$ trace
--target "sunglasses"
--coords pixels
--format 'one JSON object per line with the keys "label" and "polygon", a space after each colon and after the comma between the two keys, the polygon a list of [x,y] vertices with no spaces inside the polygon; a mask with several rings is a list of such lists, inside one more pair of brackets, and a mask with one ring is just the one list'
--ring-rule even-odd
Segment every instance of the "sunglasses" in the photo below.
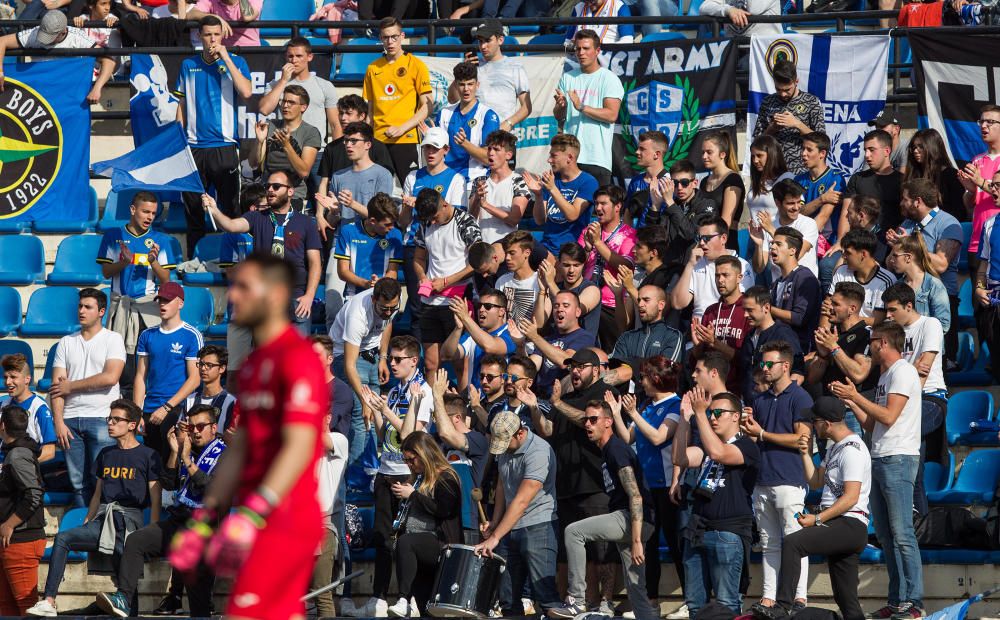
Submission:
{"label": "sunglasses", "polygon": [[377,311],[382,314],[390,314],[395,312],[399,309],[400,305],[398,303],[393,306],[385,306],[377,302],[376,301],[375,306]]}
{"label": "sunglasses", "polygon": [[516,383],[521,380],[528,378],[513,374],[504,373],[502,376],[504,380],[512,383]]}
{"label": "sunglasses", "polygon": [[505,376],[499,373],[495,375],[487,373],[479,373],[479,377],[481,381],[491,382],[496,379]]}
{"label": "sunglasses", "polygon": [[721,236],[721,232],[708,235],[696,235],[695,239],[696,243],[706,243],[710,241],[716,237]]}
{"label": "sunglasses", "polygon": [[713,409],[706,410],[709,417],[713,416],[719,418],[725,413],[741,413],[741,411],[718,408]]}
{"label": "sunglasses", "polygon": [[117,416],[108,416],[107,421],[110,424],[117,424],[123,422],[130,422],[129,418]]}
{"label": "sunglasses", "polygon": [[211,369],[218,368],[222,367],[223,364],[200,361],[196,363],[196,367],[200,369]]}
{"label": "sunglasses", "polygon": [[784,361],[760,361],[758,366],[762,369],[772,369],[775,365],[784,363]]}
{"label": "sunglasses", "polygon": [[583,418],[584,423],[586,424],[588,423],[592,425],[596,425],[597,423],[601,418],[601,416],[587,416]]}
{"label": "sunglasses", "polygon": [[417,356],[389,356],[388,359],[391,363],[395,363],[397,364],[404,360],[414,358]]}
{"label": "sunglasses", "polygon": [[212,425],[212,423],[204,422],[203,423],[193,424],[189,423],[189,432],[194,431],[201,432],[206,428]]}
{"label": "sunglasses", "polygon": [[269,183],[268,185],[267,183],[267,188],[272,190],[276,190],[284,188],[288,188],[292,186],[284,184],[278,183]]}
{"label": "sunglasses", "polygon": [[495,304],[487,302],[481,302],[480,307],[484,308],[489,311],[489,310],[500,309],[505,307],[503,305]]}
{"label": "sunglasses", "polygon": [[694,179],[683,178],[679,179],[672,179],[673,183],[679,187],[686,188],[693,183],[694,183]]}

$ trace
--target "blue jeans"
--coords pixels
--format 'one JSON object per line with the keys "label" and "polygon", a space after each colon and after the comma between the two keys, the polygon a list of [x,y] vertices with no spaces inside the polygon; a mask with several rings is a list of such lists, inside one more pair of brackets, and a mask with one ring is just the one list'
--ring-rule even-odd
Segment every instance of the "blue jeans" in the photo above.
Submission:
{"label": "blue jeans", "polygon": [[[349,442],[349,450],[347,463],[348,467],[359,458],[364,450],[367,438],[367,431],[362,414],[362,407],[358,394],[353,394],[354,406],[352,410],[351,425],[351,431],[348,438]],[[358,356],[356,367],[362,384],[367,386],[375,391],[379,390],[378,366]],[[336,357],[333,363],[333,369],[334,375],[348,383],[347,380],[343,357]]]}
{"label": "blue jeans", "polygon": [[56,597],[63,577],[69,551],[83,551],[92,552],[97,551],[104,519],[94,519],[84,525],[58,533],[53,544],[49,566],[49,570],[45,584],[44,593],[46,597]]}
{"label": "blue jeans", "polygon": [[99,452],[106,447],[115,445],[115,441],[109,437],[106,418],[100,417],[77,417],[65,419],[66,424],[73,434],[69,449],[65,453],[67,468],[74,494],[72,507],[85,507],[93,494],[96,484],[96,478],[92,470],[93,465]]}
{"label": "blue jeans", "polygon": [[[639,0],[639,4],[641,15],[646,16],[651,16],[672,17],[678,15],[679,11],[678,3],[674,0]],[[664,30],[663,24],[645,24],[640,27],[644,36]]]}
{"label": "blue jeans", "polygon": [[818,261],[820,287],[822,292],[828,291],[838,262],[843,254],[838,251],[831,254],[829,253]]}
{"label": "blue jeans", "polygon": [[919,455],[893,455],[872,459],[872,491],[870,497],[870,505],[876,534],[883,551],[889,576],[888,603],[893,606],[907,601],[923,609],[922,594],[922,570],[920,554],[913,526],[913,501],[914,485],[919,464]]}
{"label": "blue jeans", "polygon": [[549,9],[550,4],[544,0],[486,0],[482,9],[482,17],[512,18],[520,16],[525,17],[536,17],[545,16]]}
{"label": "blue jeans", "polygon": [[742,539],[732,532],[718,531],[705,531],[701,546],[693,547],[689,542],[685,543],[684,557],[685,575],[685,598],[692,618],[708,601],[708,584],[715,593],[717,602],[729,608],[737,615],[741,613],[742,599],[739,588],[744,558],[743,554],[744,550]]}
{"label": "blue jeans", "polygon": [[501,593],[501,605],[505,616],[514,615],[524,615],[520,598],[511,596],[513,592],[522,593],[528,583],[535,606],[547,610],[561,606],[556,586],[555,579],[557,564],[557,536],[556,521],[524,527],[511,531],[503,540],[507,571],[510,575],[511,590]]}

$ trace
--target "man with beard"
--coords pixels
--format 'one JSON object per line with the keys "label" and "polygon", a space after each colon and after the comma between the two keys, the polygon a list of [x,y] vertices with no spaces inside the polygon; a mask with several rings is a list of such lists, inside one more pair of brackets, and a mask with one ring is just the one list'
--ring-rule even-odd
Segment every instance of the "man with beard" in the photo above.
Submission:
{"label": "man with beard", "polygon": [[[535,320],[537,325],[543,325],[550,321],[552,308],[557,294],[561,291],[571,291],[577,294],[581,309],[581,326],[592,335],[595,343],[599,327],[601,312],[600,300],[601,296],[600,287],[583,276],[586,259],[586,253],[580,245],[574,242],[562,244],[555,266],[547,261],[542,261],[538,268],[540,295],[535,307]],[[557,282],[557,276],[561,276],[561,282]]]}
{"label": "man with beard", "polygon": [[803,135],[813,132],[825,132],[824,114],[822,104],[816,96],[799,89],[795,61],[782,60],[775,63],[772,74],[775,89],[775,93],[767,95],[762,101],[752,135],[752,139],[764,134],[772,135],[779,141],[788,170],[795,174],[803,173],[807,170],[802,158],[803,142]]}
{"label": "man with beard", "polygon": [[[190,527],[174,539],[170,561],[181,572],[192,573],[203,556],[219,578],[235,578],[225,616],[233,618],[269,618],[303,616],[305,611],[300,598],[311,580],[317,541],[322,539],[323,527],[317,492],[316,466],[322,451],[321,433],[324,416],[329,409],[329,393],[322,368],[310,342],[298,334],[289,323],[288,308],[293,301],[295,273],[290,262],[260,252],[249,257],[234,271],[229,292],[233,321],[252,330],[257,346],[241,368],[239,378],[241,411],[238,429],[204,499],[204,508],[193,513]],[[224,518],[217,532],[212,528],[222,509],[231,505],[238,507]]]}
{"label": "man with beard", "polygon": [[738,258],[731,256],[721,256],[716,261],[715,282],[720,295],[719,301],[708,307],[700,322],[692,322],[691,329],[692,341],[695,345],[692,353],[696,358],[708,350],[718,350],[732,362],[727,384],[732,392],[739,393],[742,373],[745,369],[741,367],[741,358],[738,354],[749,331],[749,327],[741,304],[742,294],[739,286],[741,265]]}
{"label": "man with beard", "polygon": [[637,375],[642,362],[654,355],[662,355],[673,361],[680,363],[684,348],[684,338],[682,333],[665,322],[667,302],[665,292],[660,288],[652,285],[640,287],[637,302],[638,316],[642,326],[624,333],[618,340],[610,357],[623,364],[605,374],[604,381],[611,385],[619,385],[627,382]]}
{"label": "man with beard", "polygon": [[743,389],[742,394],[745,402],[752,402],[757,394],[753,380],[753,369],[757,368],[762,359],[764,344],[775,341],[785,341],[792,349],[793,360],[790,369],[790,374],[793,381],[801,386],[805,374],[803,356],[796,333],[786,324],[775,320],[771,313],[771,295],[765,287],[755,285],[745,292],[741,302],[748,326],[752,331],[748,334],[740,351],[741,367],[748,370],[742,378]]}

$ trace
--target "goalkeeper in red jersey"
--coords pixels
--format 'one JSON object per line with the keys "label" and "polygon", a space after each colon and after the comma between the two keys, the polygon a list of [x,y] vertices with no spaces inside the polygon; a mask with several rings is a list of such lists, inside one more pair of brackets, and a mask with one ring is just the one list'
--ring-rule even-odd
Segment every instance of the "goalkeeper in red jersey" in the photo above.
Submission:
{"label": "goalkeeper in red jersey", "polygon": [[[205,498],[204,509],[195,513],[188,529],[175,537],[170,556],[171,563],[181,571],[191,573],[202,559],[221,577],[235,578],[225,617],[276,620],[304,617],[304,605],[299,600],[309,587],[316,551],[325,531],[317,495],[317,462],[321,452],[322,421],[329,408],[329,394],[323,370],[310,344],[289,322],[294,274],[290,263],[267,254],[253,254],[237,267],[230,282],[231,321],[252,331],[256,347],[239,371],[240,423],[233,440],[218,466]],[[225,517],[218,513],[230,505],[236,507]],[[221,517],[217,531],[211,526]]]}

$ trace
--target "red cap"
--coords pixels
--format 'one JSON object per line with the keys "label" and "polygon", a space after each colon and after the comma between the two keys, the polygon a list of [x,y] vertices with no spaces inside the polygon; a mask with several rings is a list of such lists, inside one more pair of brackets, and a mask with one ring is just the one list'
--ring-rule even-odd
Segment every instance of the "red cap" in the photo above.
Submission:
{"label": "red cap", "polygon": [[155,299],[168,302],[178,298],[184,300],[185,295],[183,287],[179,283],[173,282],[168,282],[161,285]]}

